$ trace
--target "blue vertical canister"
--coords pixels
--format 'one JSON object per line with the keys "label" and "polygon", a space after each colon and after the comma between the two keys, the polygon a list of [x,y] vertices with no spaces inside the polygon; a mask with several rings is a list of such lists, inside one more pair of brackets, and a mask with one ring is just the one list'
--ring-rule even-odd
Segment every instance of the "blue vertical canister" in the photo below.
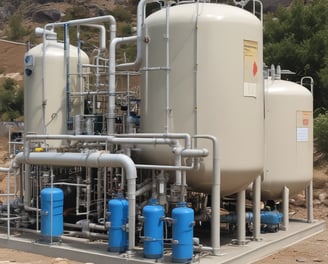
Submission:
{"label": "blue vertical canister", "polygon": [[172,214],[173,221],[172,232],[173,243],[172,246],[172,262],[182,263],[191,262],[193,255],[193,235],[194,217],[194,213],[193,209],[187,207],[186,203],[180,202],[178,205],[178,207],[173,209]]}
{"label": "blue vertical canister", "polygon": [[108,201],[109,219],[110,224],[109,233],[108,250],[112,252],[123,252],[127,249],[128,243],[128,233],[126,230],[126,226],[128,222],[128,200],[121,198],[115,198]]}
{"label": "blue vertical canister", "polygon": [[41,235],[44,237],[59,238],[63,233],[63,211],[64,195],[62,190],[58,188],[44,188],[41,192]]}
{"label": "blue vertical canister", "polygon": [[163,206],[159,205],[158,204],[156,199],[152,199],[149,205],[147,205],[143,208],[144,224],[144,257],[146,258],[157,259],[163,257],[163,250],[164,246],[163,239],[164,238],[163,225],[164,210]]}

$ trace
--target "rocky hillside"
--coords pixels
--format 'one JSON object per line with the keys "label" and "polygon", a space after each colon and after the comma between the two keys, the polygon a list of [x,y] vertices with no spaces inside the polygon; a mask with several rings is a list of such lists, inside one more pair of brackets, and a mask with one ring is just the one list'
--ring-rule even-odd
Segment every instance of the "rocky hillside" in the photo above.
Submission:
{"label": "rocky hillside", "polygon": [[[36,24],[42,24],[64,20],[68,20],[70,16],[74,15],[83,17],[88,16],[96,16],[108,14],[117,6],[122,7],[133,12],[135,11],[135,7],[139,0],[0,0],[0,37],[4,37],[10,18],[14,15],[22,17],[22,21],[25,26],[33,26]],[[293,0],[262,0],[265,12],[269,12],[274,10],[279,6],[288,6]],[[221,0],[221,2],[227,2],[227,0]]]}
{"label": "rocky hillside", "polygon": [[0,38],[8,38],[8,28],[13,16],[20,18],[16,21],[22,25],[27,36],[36,26],[59,21],[66,21],[75,18],[80,18],[112,14],[113,10],[118,7],[126,9],[128,11],[133,10],[138,0],[51,0],[0,0]]}

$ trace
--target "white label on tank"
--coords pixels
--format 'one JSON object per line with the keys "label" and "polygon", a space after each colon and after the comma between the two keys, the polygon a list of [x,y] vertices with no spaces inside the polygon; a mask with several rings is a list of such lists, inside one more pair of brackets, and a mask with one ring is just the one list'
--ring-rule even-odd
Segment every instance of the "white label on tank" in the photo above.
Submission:
{"label": "white label on tank", "polygon": [[307,142],[309,137],[309,129],[305,127],[305,128],[303,127],[301,128],[297,128],[297,141],[300,142]]}
{"label": "white label on tank", "polygon": [[256,97],[256,84],[252,83],[244,83],[244,96],[252,97]]}
{"label": "white label on tank", "polygon": [[313,115],[312,111],[297,111],[296,128],[297,132],[296,138],[297,142],[309,142],[313,137]]}
{"label": "white label on tank", "polygon": [[258,58],[258,43],[255,41],[248,40],[244,40],[244,96],[249,97],[256,97],[257,95],[257,84],[259,79]]}

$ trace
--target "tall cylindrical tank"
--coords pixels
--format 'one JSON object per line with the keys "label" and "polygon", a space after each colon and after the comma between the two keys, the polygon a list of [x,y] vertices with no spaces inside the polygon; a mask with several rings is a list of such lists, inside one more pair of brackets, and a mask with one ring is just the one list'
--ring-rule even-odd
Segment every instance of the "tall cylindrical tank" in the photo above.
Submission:
{"label": "tall cylindrical tank", "polygon": [[63,233],[63,212],[64,194],[62,190],[58,188],[44,188],[41,192],[41,236],[48,238],[56,238],[60,237]]}
{"label": "tall cylindrical tank", "polygon": [[179,263],[186,263],[191,261],[193,256],[193,235],[194,217],[194,213],[193,209],[187,207],[186,203],[182,202],[178,204],[178,207],[173,209],[172,212],[173,223],[172,224],[172,261]]}
{"label": "tall cylindrical tank", "polygon": [[[248,11],[228,5],[204,3],[191,3],[169,7],[169,34],[166,38],[166,10],[164,9],[151,15],[146,19],[144,56],[141,115],[141,131],[161,133],[169,132],[186,133],[193,135],[205,134],[215,136],[219,140],[221,183],[221,195],[227,195],[237,192],[246,187],[254,178],[263,172],[263,152],[264,123],[262,71],[262,22]],[[210,192],[212,185],[212,156],[204,159],[203,164],[197,172],[188,172],[187,184],[195,190],[206,192]],[[148,162],[162,164],[170,160],[170,152],[165,150],[159,155],[154,155],[154,151],[162,149],[156,146],[156,150],[148,150],[141,153],[142,158]],[[198,140],[197,147],[206,148],[211,152],[212,146],[209,140]],[[167,41],[169,41],[169,57],[166,56]],[[168,108],[165,101],[169,102]]]}
{"label": "tall cylindrical tank", "polygon": [[163,255],[164,247],[163,220],[164,214],[164,210],[163,206],[157,204],[157,200],[152,200],[149,205],[147,205],[143,208],[144,224],[144,257],[154,259],[161,258]]}
{"label": "tall cylindrical tank", "polygon": [[110,226],[108,236],[109,234],[108,246],[108,250],[112,252],[123,252],[127,249],[128,241],[128,233],[126,227],[128,220],[128,200],[121,198],[115,198],[108,201],[109,218]]}
{"label": "tall cylindrical tank", "polygon": [[281,198],[284,186],[288,187],[291,196],[305,189],[312,179],[313,173],[313,98],[311,92],[306,88],[298,84],[289,81],[281,80],[270,80],[266,80],[265,133],[265,164],[264,175],[262,185],[262,200],[268,200]]}
{"label": "tall cylindrical tank", "polygon": [[[59,42],[55,39],[48,39],[43,43],[38,45],[31,49],[25,54],[24,65],[24,130],[25,134],[31,133],[42,134],[67,134],[67,115],[69,110],[70,117],[81,113],[82,103],[80,97],[69,102],[67,100],[67,95],[71,92],[76,92],[80,91],[81,83],[78,76],[78,62],[83,63],[89,63],[89,58],[84,52],[71,45],[65,50],[64,44]],[[56,147],[61,143],[50,142]],[[69,59],[65,60],[65,52]]]}

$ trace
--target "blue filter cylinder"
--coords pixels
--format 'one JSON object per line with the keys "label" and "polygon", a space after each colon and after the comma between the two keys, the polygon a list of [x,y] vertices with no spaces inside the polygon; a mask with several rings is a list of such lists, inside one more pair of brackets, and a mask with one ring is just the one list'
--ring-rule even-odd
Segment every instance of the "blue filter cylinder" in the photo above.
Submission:
{"label": "blue filter cylinder", "polygon": [[44,188],[41,192],[41,235],[45,237],[55,237],[53,238],[60,237],[63,233],[63,212],[64,194],[62,190],[58,188]]}
{"label": "blue filter cylinder", "polygon": [[121,198],[115,198],[108,201],[109,218],[110,226],[108,236],[109,234],[108,244],[108,250],[112,252],[123,252],[127,249],[128,243],[128,233],[126,230],[126,226],[128,222],[128,200]]}
{"label": "blue filter cylinder", "polygon": [[163,250],[164,246],[163,239],[164,238],[163,225],[164,210],[163,206],[157,204],[157,199],[152,199],[149,205],[147,205],[143,208],[144,224],[144,258],[157,259],[163,257]]}
{"label": "blue filter cylinder", "polygon": [[194,213],[193,209],[187,207],[186,203],[182,202],[178,204],[178,207],[173,209],[172,214],[173,221],[172,228],[172,235],[173,239],[172,250],[172,261],[179,263],[186,263],[191,261],[193,256],[193,235],[194,217]]}

